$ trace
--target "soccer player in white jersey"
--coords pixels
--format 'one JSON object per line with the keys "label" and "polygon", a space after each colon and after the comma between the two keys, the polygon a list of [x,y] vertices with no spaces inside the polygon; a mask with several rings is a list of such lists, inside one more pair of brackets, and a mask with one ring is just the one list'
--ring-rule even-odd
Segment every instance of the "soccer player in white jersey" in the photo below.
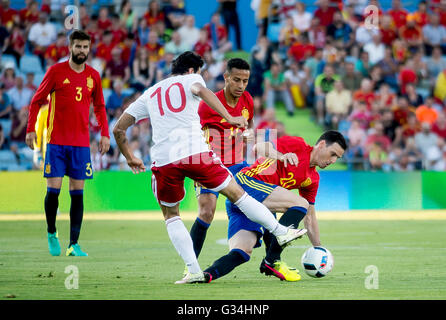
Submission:
{"label": "soccer player in white jersey", "polygon": [[125,132],[129,127],[142,119],[151,118],[153,133],[152,137],[154,144],[151,151],[152,188],[162,210],[170,240],[188,268],[186,276],[176,283],[210,282],[210,275],[203,273],[195,255],[191,238],[179,215],[179,205],[185,195],[184,184],[185,177],[189,177],[207,188],[222,194],[239,208],[249,219],[262,225],[277,237],[278,243],[284,246],[305,234],[308,230],[289,228],[279,224],[271,212],[262,204],[247,194],[236,182],[229,170],[225,168],[218,157],[208,148],[202,132],[198,112],[199,103],[202,99],[232,125],[245,128],[247,124],[245,117],[232,117],[212,91],[208,90],[200,73],[203,62],[202,58],[194,52],[186,51],[172,62],[172,75],[149,88],[133,103],[125,111],[116,124],[113,131],[117,143],[129,166],[135,174],[145,171],[146,167],[141,159],[136,158],[129,147]]}

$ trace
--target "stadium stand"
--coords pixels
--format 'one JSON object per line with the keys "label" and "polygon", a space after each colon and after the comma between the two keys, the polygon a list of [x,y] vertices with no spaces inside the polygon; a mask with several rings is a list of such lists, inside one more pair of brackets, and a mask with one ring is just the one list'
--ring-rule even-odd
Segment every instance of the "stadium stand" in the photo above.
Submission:
{"label": "stadium stand", "polygon": [[[78,6],[80,26],[92,36],[92,49],[88,62],[102,74],[105,102],[113,93],[113,82],[119,77],[125,77],[122,92],[123,107],[108,113],[111,125],[120,113],[141,94],[145,87],[169,75],[169,63],[176,52],[169,52],[169,48],[187,47],[201,53],[206,63],[202,74],[209,88],[216,90],[222,89],[225,60],[237,55],[250,60],[252,68],[250,83],[248,89],[253,96],[256,108],[256,122],[272,129],[277,128],[279,122],[285,123],[288,132],[292,134],[301,133],[297,128],[310,128],[315,137],[324,129],[332,128],[340,130],[352,145],[343,160],[349,169],[383,171],[446,170],[445,124],[446,72],[446,4],[440,1],[318,0],[253,0],[248,6],[239,1],[238,5],[245,5],[244,10],[254,10],[259,31],[256,43],[249,51],[226,51],[234,46],[222,16],[209,17],[206,24],[196,25],[188,15],[199,16],[200,12],[188,12],[184,2],[179,0],[100,0],[92,2],[84,0],[67,0],[62,3]],[[0,61],[1,71],[0,83],[4,84],[6,93],[13,86],[15,77],[33,74],[32,85],[38,86],[51,62],[46,54],[42,65],[42,54],[31,43],[28,37],[30,28],[40,20],[31,7],[37,5],[39,12],[47,12],[57,34],[61,31],[69,34],[64,25],[65,14],[59,1],[42,0],[36,1],[15,0],[2,2],[0,9],[2,25],[7,31],[6,37],[0,31],[0,43],[6,43]],[[31,168],[25,146],[10,141],[11,119],[1,118],[5,141],[2,146],[1,170],[15,170]],[[270,110],[265,113],[268,93],[265,89],[265,73],[268,79],[268,88],[284,84],[292,101],[280,101],[271,108],[271,98],[268,104]],[[136,126],[147,128],[145,136],[132,133],[140,142],[141,155],[146,162],[150,162],[150,147],[143,147],[150,133],[150,122]],[[118,151],[112,140],[112,147],[103,163],[107,163],[106,169],[121,169]],[[203,38],[193,45],[182,39],[181,45],[171,42],[172,33],[177,30],[174,39],[188,30]],[[378,28],[369,28],[363,24],[371,13],[363,11],[368,4],[378,7]],[[52,46],[50,54],[58,61],[66,59],[67,41],[60,46]],[[91,123],[92,144],[99,138],[93,117]],[[415,140],[433,142],[428,150],[414,143]],[[333,77],[324,73],[325,65],[333,66]],[[390,140],[390,144],[383,145],[381,134]],[[330,91],[330,106],[326,107],[325,98]],[[369,80],[369,85],[360,86],[364,79]],[[130,71],[130,78],[125,78],[127,66]],[[342,102],[336,97],[351,97]],[[344,86],[334,85],[338,79]],[[121,55],[113,62],[112,55]],[[290,109],[290,103],[294,104],[294,113]],[[141,65],[140,56],[147,60]],[[7,107],[0,104],[0,112]],[[429,119],[429,127],[423,125]],[[18,147],[16,155],[12,150]],[[440,23],[434,22],[436,16]],[[104,169],[103,165],[94,167]]]}

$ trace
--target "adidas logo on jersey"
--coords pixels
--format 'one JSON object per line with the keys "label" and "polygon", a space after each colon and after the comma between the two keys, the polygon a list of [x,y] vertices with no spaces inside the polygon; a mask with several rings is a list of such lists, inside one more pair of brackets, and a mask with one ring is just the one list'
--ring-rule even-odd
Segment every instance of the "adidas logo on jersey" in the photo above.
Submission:
{"label": "adidas logo on jersey", "polygon": [[64,84],[70,84],[70,82],[68,78],[66,78],[63,83]]}

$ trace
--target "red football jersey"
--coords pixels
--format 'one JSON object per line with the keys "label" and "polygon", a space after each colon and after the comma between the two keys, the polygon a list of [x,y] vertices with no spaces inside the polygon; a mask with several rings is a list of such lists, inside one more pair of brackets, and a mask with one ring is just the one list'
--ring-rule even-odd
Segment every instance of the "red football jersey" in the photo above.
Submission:
{"label": "red football jersey", "polygon": [[262,157],[258,159],[252,166],[242,169],[241,172],[250,177],[288,189],[298,189],[301,196],[305,198],[310,204],[314,204],[319,184],[319,175],[315,167],[310,167],[310,155],[313,148],[307,144],[301,137],[284,136],[276,140],[276,149],[283,154],[290,153],[295,153],[299,161],[297,166],[288,164],[286,168],[283,162]]}
{"label": "red football jersey", "polygon": [[86,65],[84,71],[77,73],[69,66],[69,62],[65,61],[54,65],[49,68],[31,102],[28,121],[27,132],[34,132],[37,115],[41,105],[47,104],[47,98],[50,93],[49,111],[47,123],[48,127],[47,142],[52,144],[74,146],[82,146],[87,147],[90,145],[89,128],[89,115],[91,102],[93,102],[94,112],[101,129],[101,135],[109,137],[109,131],[100,77],[98,72],[90,66]]}
{"label": "red football jersey", "polygon": [[[242,134],[245,129],[240,129],[231,125],[216,112],[212,109],[203,101],[201,100],[198,111],[202,128],[204,131],[206,140],[216,154],[218,155],[225,166],[229,166],[243,162],[244,158],[243,151],[244,147]],[[227,104],[224,93],[224,90],[220,90],[215,94],[231,115],[235,117],[244,116],[249,122],[253,117],[253,98],[246,90],[239,99],[235,107],[232,107]]]}

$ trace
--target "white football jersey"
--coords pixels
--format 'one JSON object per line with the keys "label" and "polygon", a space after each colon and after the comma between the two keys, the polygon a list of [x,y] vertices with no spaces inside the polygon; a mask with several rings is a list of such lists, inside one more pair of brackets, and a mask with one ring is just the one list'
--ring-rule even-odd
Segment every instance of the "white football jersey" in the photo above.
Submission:
{"label": "white football jersey", "polygon": [[153,132],[152,137],[154,144],[151,149],[151,154],[152,164],[156,166],[162,166],[198,153],[209,151],[209,148],[205,141],[198,113],[200,98],[192,94],[191,87],[194,83],[199,83],[204,86],[206,85],[201,75],[197,74],[189,74],[183,75],[173,76],[161,81],[148,89],[134,102],[124,111],[136,118],[136,122],[146,118],[150,118]]}

